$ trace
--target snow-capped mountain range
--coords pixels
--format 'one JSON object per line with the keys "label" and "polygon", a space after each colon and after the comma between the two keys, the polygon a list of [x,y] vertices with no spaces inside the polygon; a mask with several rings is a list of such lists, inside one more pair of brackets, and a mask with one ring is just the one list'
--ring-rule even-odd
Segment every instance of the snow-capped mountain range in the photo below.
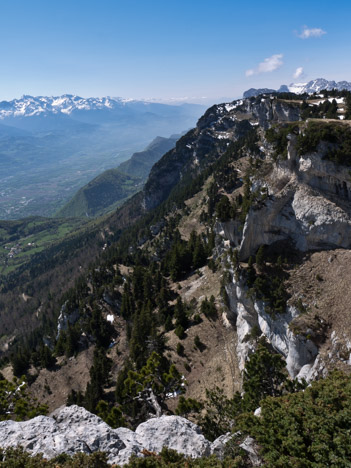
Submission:
{"label": "snow-capped mountain range", "polygon": [[8,127],[15,127],[30,133],[56,132],[92,132],[92,124],[96,130],[97,126],[117,125],[120,133],[122,127],[130,132],[133,126],[134,132],[144,131],[146,126],[150,129],[148,139],[153,139],[155,135],[168,136],[176,127],[176,132],[181,132],[194,125],[197,119],[203,112],[205,108],[201,105],[184,103],[177,105],[172,105],[144,100],[126,99],[118,97],[95,97],[85,98],[75,95],[65,94],[61,96],[35,96],[25,95],[18,99],[0,102],[0,134],[10,135]]}
{"label": "snow-capped mountain range", "polygon": [[327,80],[323,78],[317,78],[319,79],[312,80],[306,83],[293,83],[288,86],[283,84],[278,90],[269,89],[265,88],[258,89],[252,88],[244,92],[243,97],[245,98],[259,95],[259,94],[271,92],[290,92],[298,94],[302,94],[306,93],[310,94],[324,90],[329,90],[336,89],[340,91],[345,90],[351,91],[351,82],[343,81],[338,82],[332,81]]}
{"label": "snow-capped mountain range", "polygon": [[321,91],[322,90],[329,90],[336,89],[340,91],[345,90],[351,91],[351,82],[343,81],[337,82],[333,81],[329,81],[322,78],[317,78],[319,79],[312,80],[306,83],[293,83],[288,86],[289,91],[298,94],[308,93],[308,94]]}
{"label": "snow-capped mountain range", "polygon": [[[61,96],[33,96],[25,95],[18,99],[0,102],[0,120],[16,117],[27,117],[51,115],[70,115],[75,112],[88,111],[117,111],[130,106],[132,107],[141,106],[147,108],[156,105],[168,107],[172,102],[162,103],[152,100],[140,100],[128,99],[117,97],[84,98],[75,95],[65,94]],[[273,92],[292,92],[298,94],[318,92],[323,89],[331,90],[334,89],[341,90],[345,89],[351,91],[351,82],[343,81],[338,82],[325,80],[327,79],[319,78],[305,83],[292,83],[289,85],[283,85],[277,90],[266,88],[252,88],[244,92],[243,97],[245,98],[255,96],[259,94]]]}
{"label": "snow-capped mountain range", "polygon": [[16,99],[9,101],[4,101],[0,102],[0,119],[4,119],[8,117],[26,117],[43,115],[48,114],[64,114],[69,115],[75,111],[108,110],[114,110],[125,106],[130,103],[149,105],[150,103],[143,101],[138,101],[131,99],[116,98],[112,97],[92,98],[84,98],[74,95],[65,94],[65,95],[53,97],[39,96],[35,97],[27,95],[22,96],[20,99]]}

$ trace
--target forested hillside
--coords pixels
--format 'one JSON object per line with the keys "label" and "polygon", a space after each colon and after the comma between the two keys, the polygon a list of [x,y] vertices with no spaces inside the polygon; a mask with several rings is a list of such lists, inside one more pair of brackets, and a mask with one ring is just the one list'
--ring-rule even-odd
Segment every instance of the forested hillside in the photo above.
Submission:
{"label": "forested hillside", "polygon": [[56,214],[59,218],[78,217],[93,217],[97,215],[101,215],[106,211],[110,211],[142,188],[142,181],[140,178],[132,177],[122,173],[117,169],[111,169],[102,173],[79,190],[75,196]]}

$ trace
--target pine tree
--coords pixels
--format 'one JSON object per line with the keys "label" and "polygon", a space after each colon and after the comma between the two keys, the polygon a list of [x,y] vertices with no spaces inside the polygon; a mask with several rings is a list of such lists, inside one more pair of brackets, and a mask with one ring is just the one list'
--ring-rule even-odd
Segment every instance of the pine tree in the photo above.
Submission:
{"label": "pine tree", "polygon": [[110,427],[115,428],[127,425],[126,424],[121,408],[114,406],[111,407],[105,400],[100,400],[96,407],[96,411],[97,415],[103,419]]}
{"label": "pine tree", "polygon": [[283,385],[287,379],[287,375],[284,371],[285,366],[285,362],[281,355],[269,351],[265,342],[260,341],[257,350],[250,356],[249,360],[246,364],[243,377],[243,387],[245,394],[244,399],[248,409],[252,410],[258,407],[260,400],[268,396],[280,396],[283,392]]}
{"label": "pine tree", "polygon": [[176,327],[180,326],[184,329],[186,329],[188,325],[188,319],[185,307],[180,296],[178,296],[177,301],[175,307],[174,314],[176,321]]}
{"label": "pine tree", "polygon": [[85,408],[92,412],[96,412],[96,407],[99,401],[103,399],[104,393],[104,386],[109,382],[109,376],[112,365],[111,359],[107,357],[104,349],[100,348],[95,348],[94,355],[93,364],[90,370],[90,380],[87,386],[86,391],[84,398],[84,404]]}
{"label": "pine tree", "polygon": [[256,254],[256,265],[259,270],[263,270],[261,269],[263,268],[265,263],[264,258],[264,247],[265,246],[261,245],[258,250]]}
{"label": "pine tree", "polygon": [[196,244],[198,240],[198,237],[195,231],[193,230],[190,235],[190,237],[188,243],[188,250],[191,252],[193,252],[195,249]]}
{"label": "pine tree", "polygon": [[202,301],[201,306],[201,313],[202,313],[210,320],[215,320],[217,317],[217,312],[215,304],[215,299],[213,295],[212,295],[209,301],[207,297]]}
{"label": "pine tree", "polygon": [[29,367],[30,363],[30,353],[26,352],[19,351],[13,355],[11,359],[11,362],[13,370],[13,374],[18,377],[20,377],[26,373]]}
{"label": "pine tree", "polygon": [[131,290],[130,282],[129,281],[125,283],[122,298],[121,309],[121,313],[122,317],[126,320],[130,319],[133,315],[135,310],[135,306],[134,301]]}
{"label": "pine tree", "polygon": [[254,284],[256,277],[256,271],[255,271],[253,258],[251,255],[248,262],[247,275],[247,284],[250,289]]}
{"label": "pine tree", "polygon": [[229,220],[232,216],[233,215],[233,211],[229,200],[227,196],[223,195],[218,203],[217,202],[216,209],[216,214],[220,221],[225,222]]}
{"label": "pine tree", "polygon": [[144,304],[140,312],[135,314],[133,319],[132,332],[130,343],[130,354],[131,358],[135,361],[138,367],[142,366],[145,362],[147,358],[148,354],[148,348],[147,350],[148,341],[152,335],[155,324],[153,318],[153,311],[151,301],[148,301],[147,304]]}
{"label": "pine tree", "polygon": [[124,388],[122,394],[135,401],[137,400],[141,406],[147,407],[151,407],[156,414],[159,413],[169,392],[184,392],[184,385],[181,376],[174,364],[170,365],[163,357],[154,351],[149,357],[145,365],[138,371],[129,370],[128,374],[128,378],[123,381]]}
{"label": "pine tree", "polygon": [[132,284],[135,301],[141,300],[142,302],[144,299],[144,276],[145,272],[143,267],[139,265],[137,265],[134,269],[132,279]]}
{"label": "pine tree", "polygon": [[64,346],[65,348],[64,352],[65,352],[66,357],[70,357],[74,355],[77,352],[79,348],[79,342],[80,334],[78,330],[73,326],[69,324],[66,333],[66,341]]}
{"label": "pine tree", "polygon": [[196,239],[195,247],[193,253],[192,261],[194,269],[197,269],[203,266],[206,262],[207,256],[206,251],[200,236],[199,235]]}
{"label": "pine tree", "polygon": [[169,315],[168,315],[165,322],[165,331],[167,332],[173,329],[173,325],[171,316]]}
{"label": "pine tree", "polygon": [[143,300],[146,301],[150,301],[154,304],[154,295],[153,282],[150,274],[146,271],[144,275],[143,282]]}
{"label": "pine tree", "polygon": [[107,347],[110,343],[112,338],[115,334],[115,330],[111,323],[104,319],[101,312],[97,307],[93,307],[92,316],[89,322],[89,330],[95,341],[98,347]]}
{"label": "pine tree", "polygon": [[48,346],[43,346],[40,351],[40,362],[41,366],[48,369],[54,366],[56,362],[56,359],[52,354]]}
{"label": "pine tree", "polygon": [[172,281],[176,281],[181,278],[181,276],[183,269],[182,260],[182,256],[180,250],[180,245],[176,244],[173,248],[171,252],[171,254],[169,262],[169,270]]}

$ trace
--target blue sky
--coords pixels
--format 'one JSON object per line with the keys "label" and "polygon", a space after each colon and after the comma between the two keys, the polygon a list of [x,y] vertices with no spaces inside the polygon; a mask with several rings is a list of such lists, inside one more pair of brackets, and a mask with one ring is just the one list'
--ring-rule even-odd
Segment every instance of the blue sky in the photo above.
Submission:
{"label": "blue sky", "polygon": [[305,81],[319,77],[337,80],[351,80],[351,4],[350,0],[328,1],[302,1],[182,0],[69,0],[0,0],[0,100],[18,97],[24,94],[43,95],[78,94],[82,96],[117,96],[139,98],[199,98],[204,96],[214,100],[224,97],[235,98],[250,87],[276,87],[296,81]]}

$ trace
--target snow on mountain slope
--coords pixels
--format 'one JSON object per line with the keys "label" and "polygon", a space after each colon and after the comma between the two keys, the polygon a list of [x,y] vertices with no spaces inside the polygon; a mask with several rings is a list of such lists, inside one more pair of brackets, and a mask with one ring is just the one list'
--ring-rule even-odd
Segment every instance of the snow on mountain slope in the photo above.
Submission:
{"label": "snow on mountain slope", "polygon": [[[337,82],[333,81],[329,81],[323,78],[318,78],[305,83],[291,83],[289,86],[283,85],[276,92],[291,92],[297,94],[302,94],[306,93],[311,94],[315,92],[319,92],[322,90],[331,90],[336,89],[340,91],[345,90],[351,91],[351,82],[343,81]],[[275,91],[270,89],[264,88],[257,89],[251,88],[243,93],[243,97],[246,98],[256,96],[260,94],[268,94]]]}
{"label": "snow on mountain slope", "polygon": [[302,94],[306,92],[305,90],[306,88],[307,83],[292,83],[287,87],[289,91],[290,92],[298,94]]}
{"label": "snow on mountain slope", "polygon": [[[64,114],[69,115],[74,111],[81,110],[112,110],[123,107],[128,103],[137,102],[129,99],[107,97],[97,98],[84,98],[73,95],[66,94],[61,96],[51,97],[40,96],[36,97],[25,95],[21,98],[10,101],[4,101],[0,102],[0,119],[2,120],[8,117],[25,117],[52,114]],[[149,105],[149,103],[141,101],[137,104]]]}
{"label": "snow on mountain slope", "polygon": [[288,86],[289,91],[297,94],[310,93],[318,92],[325,89],[328,90],[336,89],[340,91],[345,90],[351,91],[351,82],[343,81],[337,82],[333,81],[329,81],[322,78],[317,78],[319,79],[312,80],[306,83],[293,83]]}

